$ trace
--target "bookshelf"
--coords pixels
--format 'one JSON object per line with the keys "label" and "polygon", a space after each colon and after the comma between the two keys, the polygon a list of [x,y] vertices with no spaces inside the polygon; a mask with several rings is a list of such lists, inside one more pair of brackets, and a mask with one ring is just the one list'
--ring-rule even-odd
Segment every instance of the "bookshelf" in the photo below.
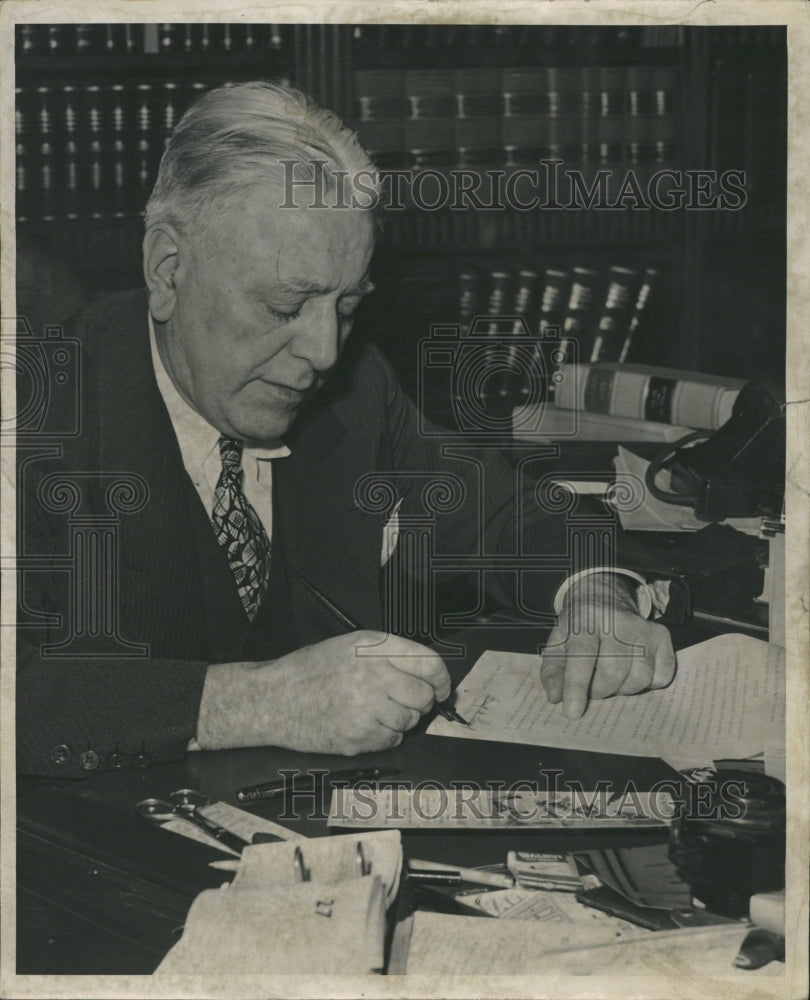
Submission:
{"label": "bookshelf", "polygon": [[749,378],[766,367],[780,372],[784,351],[786,40],[784,28],[763,25],[730,28],[545,26],[145,24],[18,25],[16,42],[17,212],[19,227],[45,238],[80,267],[91,290],[121,287],[140,282],[141,214],[168,130],[192,98],[212,86],[260,77],[286,78],[350,121],[383,169],[432,171],[435,185],[461,168],[474,178],[499,170],[506,178],[556,157],[592,185],[600,169],[610,173],[608,201],[629,169],[637,176],[642,193],[657,170],[745,170],[747,203],[741,209],[644,208],[630,196],[620,205],[526,210],[511,204],[492,210],[443,203],[428,212],[412,202],[389,214],[375,264],[378,292],[363,310],[360,322],[392,356],[406,383],[413,383],[418,343],[435,323],[458,319],[460,275],[472,267],[479,272],[587,268],[606,274],[610,266],[658,270],[660,281],[633,359]]}

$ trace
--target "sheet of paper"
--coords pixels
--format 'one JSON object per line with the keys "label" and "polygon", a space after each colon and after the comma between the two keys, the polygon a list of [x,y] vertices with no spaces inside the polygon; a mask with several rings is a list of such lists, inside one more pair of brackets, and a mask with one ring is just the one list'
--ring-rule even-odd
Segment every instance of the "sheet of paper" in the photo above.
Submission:
{"label": "sheet of paper", "polygon": [[692,975],[697,972],[715,978],[750,979],[752,975],[782,975],[785,967],[776,961],[754,972],[734,969],[732,963],[750,928],[736,923],[668,932],[651,933],[640,928],[625,932],[596,922],[586,925],[526,920],[504,921],[417,911],[414,917],[407,962],[407,974],[453,975],[520,974],[550,975],[556,973],[586,975],[609,973],[622,976],[631,968],[636,975],[660,975],[664,969],[671,974]]}
{"label": "sheet of paper", "polygon": [[525,790],[500,792],[485,788],[439,788],[432,785],[425,787],[389,787],[377,789],[334,789],[328,819],[328,826],[361,828],[464,829],[564,829],[577,828],[594,829],[643,828],[668,826],[675,811],[675,805],[668,791],[660,790],[652,793],[629,791],[614,795],[607,790],[597,792],[581,791],[534,792]]}
{"label": "sheet of paper", "polygon": [[578,902],[572,893],[515,888],[494,891],[458,894],[458,898],[466,905],[473,906],[490,915],[505,920],[537,921],[549,924],[576,924],[589,926],[598,925],[602,928],[609,927],[626,934],[641,930],[629,922]]}
{"label": "sheet of paper", "polygon": [[161,828],[207,845],[233,857],[239,858],[239,853],[226,846],[199,827],[181,817],[175,817],[161,824]]}
{"label": "sheet of paper", "polygon": [[379,876],[384,887],[388,904],[392,901],[398,888],[402,865],[401,839],[397,830],[368,834],[313,838],[301,844],[291,842],[251,845],[244,849],[232,886],[237,889],[247,885],[261,887],[277,887],[294,883],[300,878],[295,851],[300,850],[301,863],[308,872],[312,882],[333,884],[359,877],[364,873]]}
{"label": "sheet of paper", "polygon": [[489,651],[480,658],[457,690],[456,708],[471,725],[462,726],[439,717],[429,726],[428,734],[467,739],[479,739],[628,755],[660,757],[698,764],[722,756],[746,757],[762,751],[767,742],[784,741],[785,701],[785,649],[741,634],[726,634],[680,651],[676,676],[668,688],[591,702],[581,720],[565,720],[561,706],[548,703],[540,678],[540,658],[531,655]]}
{"label": "sheet of paper", "polygon": [[273,888],[246,886],[204,891],[197,896],[189,912],[181,940],[171,949],[157,970],[158,975],[232,975],[237,983],[243,975],[314,974],[371,974],[383,968],[385,920],[384,888],[378,876],[367,876],[332,885],[311,882]]}
{"label": "sheet of paper", "polygon": [[218,801],[199,808],[199,812],[216,823],[250,843],[253,836],[257,833],[267,834],[275,836],[282,840],[301,840],[308,839],[302,834],[298,833],[270,820],[252,814],[244,810],[222,801]]}
{"label": "sheet of paper", "polygon": [[[267,833],[284,840],[301,840],[306,839],[303,834],[296,833],[272,821],[256,816],[222,801],[218,801],[200,807],[199,812],[249,843],[255,833]],[[184,818],[177,816],[162,824],[162,828],[205,844],[233,857],[239,857],[238,853]]]}
{"label": "sheet of paper", "polygon": [[[706,527],[706,522],[697,519],[691,508],[666,503],[655,498],[649,491],[645,491],[643,503],[631,510],[619,509],[619,518],[624,530],[669,531],[696,531]],[[630,495],[635,495],[638,482],[643,484],[649,461],[620,446],[614,461],[617,484],[625,478]],[[729,518],[721,523],[747,534],[758,535],[760,530],[760,519],[756,517],[746,518]],[[665,482],[661,482],[662,489],[670,490],[671,486]],[[665,470],[658,476],[668,478],[668,474]]]}
{"label": "sheet of paper", "polygon": [[591,921],[585,924],[566,921],[528,920],[486,920],[480,918],[416,911],[414,920],[407,963],[407,973],[454,974],[519,974],[541,972],[553,965],[553,953],[586,947],[591,948],[641,936],[649,936],[650,932],[638,927],[617,931],[613,924]]}

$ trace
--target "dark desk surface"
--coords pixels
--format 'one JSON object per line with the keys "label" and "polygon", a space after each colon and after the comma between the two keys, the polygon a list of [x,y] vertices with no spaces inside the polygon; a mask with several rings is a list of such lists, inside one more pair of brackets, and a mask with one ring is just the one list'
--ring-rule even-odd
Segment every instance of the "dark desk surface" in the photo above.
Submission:
{"label": "dark desk surface", "polygon": [[[150,825],[133,812],[134,803],[145,797],[167,797],[172,790],[188,786],[234,804],[236,788],[272,778],[280,768],[344,768],[379,760],[402,770],[397,780],[434,782],[543,780],[542,769],[558,769],[560,783],[577,780],[586,789],[607,778],[618,788],[631,780],[639,791],[674,773],[662,761],[519,745],[425,736],[426,721],[395,750],[351,758],[298,753],[272,748],[188,754],[184,762],[140,770],[109,772],[66,786],[28,789],[18,799],[18,973],[138,974],[151,972],[178,936],[190,902],[201,889],[219,885],[226,877],[207,866],[221,853]],[[661,840],[662,832],[596,831],[521,831],[404,831],[405,854],[472,866],[503,861],[508,849],[556,850],[625,843],[629,837]],[[455,681],[460,679],[484,648],[537,648],[537,630],[504,631],[482,630],[471,635],[466,658],[449,664]],[[303,800],[301,817],[285,824],[309,836],[326,836],[327,795],[322,804]],[[254,813],[276,820],[284,804],[272,800],[249,807]],[[687,645],[706,636],[692,626],[676,635],[676,645]]]}

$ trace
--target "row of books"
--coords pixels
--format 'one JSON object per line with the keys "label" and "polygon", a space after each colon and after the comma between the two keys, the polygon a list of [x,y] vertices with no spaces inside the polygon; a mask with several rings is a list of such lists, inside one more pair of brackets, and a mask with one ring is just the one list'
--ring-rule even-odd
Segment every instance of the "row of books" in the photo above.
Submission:
{"label": "row of books", "polygon": [[15,97],[15,138],[18,143],[88,139],[109,136],[153,138],[167,134],[173,128],[188,105],[207,90],[211,84],[205,81],[176,79],[157,83],[141,82],[129,84],[115,83],[100,83],[43,85],[32,88],[17,87]]}
{"label": "row of books", "polygon": [[354,125],[362,142],[381,166],[406,166],[420,155],[425,162],[486,163],[524,162],[553,155],[573,164],[589,161],[673,161],[680,127],[680,76],[675,66],[549,66],[541,68],[493,68],[430,70],[405,69],[359,70],[354,73],[355,113]]}
{"label": "row of books", "polygon": [[355,25],[354,40],[359,51],[371,63],[376,55],[378,60],[390,63],[402,50],[418,58],[424,53],[451,52],[457,58],[463,58],[466,52],[473,55],[476,61],[486,65],[488,56],[508,52],[512,61],[530,64],[547,62],[549,53],[583,53],[594,52],[607,47],[622,53],[680,47],[684,40],[684,28],[678,25],[601,27],[581,25],[427,25]]}
{"label": "row of books", "polygon": [[[213,85],[206,80],[176,78],[161,82],[115,83],[104,82],[68,83],[17,88],[15,106],[17,218],[133,216],[142,211],[167,138],[188,105]],[[568,76],[549,71],[509,74],[509,116],[474,114],[493,97],[505,78],[499,73],[487,76],[490,94],[464,70],[440,76],[439,91],[465,114],[437,119],[426,115],[433,97],[416,94],[410,100],[418,115],[406,121],[392,117],[378,122],[368,117],[359,124],[360,135],[381,168],[398,167],[439,169],[537,166],[540,158],[558,155],[568,163],[600,169],[604,164],[634,166],[643,184],[643,172],[674,164],[673,143],[660,139],[650,146],[656,134],[649,121],[672,123],[672,115],[605,115],[597,120],[596,143],[569,146],[575,140],[569,121],[579,128],[577,116],[568,116],[570,91],[531,91]],[[403,148],[388,159],[371,141],[366,126],[391,130],[419,146]],[[630,109],[652,106],[646,90],[630,90]],[[521,112],[535,98],[554,114],[530,115]],[[635,140],[623,143],[625,119],[638,127]],[[668,91],[658,88],[655,107],[660,111],[669,106]],[[615,87],[598,95],[603,106],[609,106],[616,91]],[[621,184],[622,172],[615,169],[607,184]],[[541,127],[546,129],[545,145],[536,145]],[[466,90],[449,91],[450,82]],[[504,137],[513,139],[512,145],[500,145]],[[524,192],[515,190],[520,201]]]}
{"label": "row of books", "polygon": [[[567,267],[557,266],[512,268],[501,266],[486,268],[463,266],[457,273],[457,311],[460,322],[466,333],[498,338],[529,335],[537,338],[546,355],[546,367],[553,368],[577,361],[627,361],[642,334],[651,297],[659,281],[659,271],[651,267],[642,270],[616,264],[603,269],[581,266]],[[518,328],[513,321],[517,316],[523,321]]]}
{"label": "row of books", "polygon": [[660,272],[651,266],[642,270],[616,264],[600,269],[589,267],[463,267],[457,272],[457,313],[461,326],[457,360],[461,368],[475,368],[483,402],[494,416],[516,412],[515,433],[522,440],[552,440],[564,437],[618,440],[674,440],[693,428],[715,430],[730,418],[742,381],[658,366],[627,363],[638,352],[639,338],[649,333],[650,304],[660,284]]}
{"label": "row of books", "polygon": [[[368,63],[397,61],[400,56],[418,61],[446,59],[448,50],[454,59],[484,65],[508,51],[512,64],[539,65],[549,62],[549,54],[596,54],[607,49],[622,55],[683,47],[687,29],[680,25],[598,27],[582,25],[448,25],[383,24],[352,26],[356,57]],[[267,47],[277,52],[291,46],[294,24],[222,23],[200,21],[192,23],[102,23],[20,24],[17,28],[16,54],[20,57],[75,54],[90,55],[167,52],[238,54],[256,52]],[[784,45],[783,26],[728,26],[713,30],[711,40],[715,50]]]}
{"label": "row of books", "polygon": [[120,218],[140,215],[153,185],[167,138],[188,106],[212,86],[211,82],[191,79],[150,83],[94,83],[16,88],[15,114],[17,217],[21,222],[32,219]]}
{"label": "row of books", "polygon": [[22,221],[31,219],[124,217],[142,212],[154,182],[166,138],[187,106],[209,88],[203,81],[178,82],[168,81],[162,84],[95,84],[17,88],[15,110],[17,218]]}
{"label": "row of books", "polygon": [[212,23],[156,23],[144,24],[124,23],[18,24],[15,50],[18,57],[24,59],[36,56],[61,55],[98,56],[102,55],[176,53],[201,54],[249,54],[263,51],[280,52],[293,46],[293,25],[274,24]]}
{"label": "row of books", "polygon": [[627,362],[638,354],[639,338],[650,334],[650,304],[661,282],[658,270],[611,265],[601,270],[588,267],[462,267],[457,271],[456,297],[457,339],[449,339],[448,324],[433,325],[428,350],[422,356],[421,403],[440,422],[468,430],[471,412],[490,429],[511,424],[513,436],[522,441],[584,440],[673,441],[696,429],[715,430],[728,420],[743,383],[739,380],[672,368]]}

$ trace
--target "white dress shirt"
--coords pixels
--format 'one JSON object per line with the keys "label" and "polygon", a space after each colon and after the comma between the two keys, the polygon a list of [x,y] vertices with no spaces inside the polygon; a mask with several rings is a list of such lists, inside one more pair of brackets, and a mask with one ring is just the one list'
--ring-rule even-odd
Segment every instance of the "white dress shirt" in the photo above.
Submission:
{"label": "white dress shirt", "polygon": [[[184,465],[210,518],[213,511],[216,487],[222,468],[218,443],[222,435],[185,401],[173,383],[160,357],[153,322],[150,314],[148,320],[152,358],[157,384],[169,414],[180,449]],[[243,491],[262,522],[268,537],[272,539],[273,514],[272,501],[272,461],[290,455],[290,449],[282,442],[269,447],[245,447],[242,454]]]}

